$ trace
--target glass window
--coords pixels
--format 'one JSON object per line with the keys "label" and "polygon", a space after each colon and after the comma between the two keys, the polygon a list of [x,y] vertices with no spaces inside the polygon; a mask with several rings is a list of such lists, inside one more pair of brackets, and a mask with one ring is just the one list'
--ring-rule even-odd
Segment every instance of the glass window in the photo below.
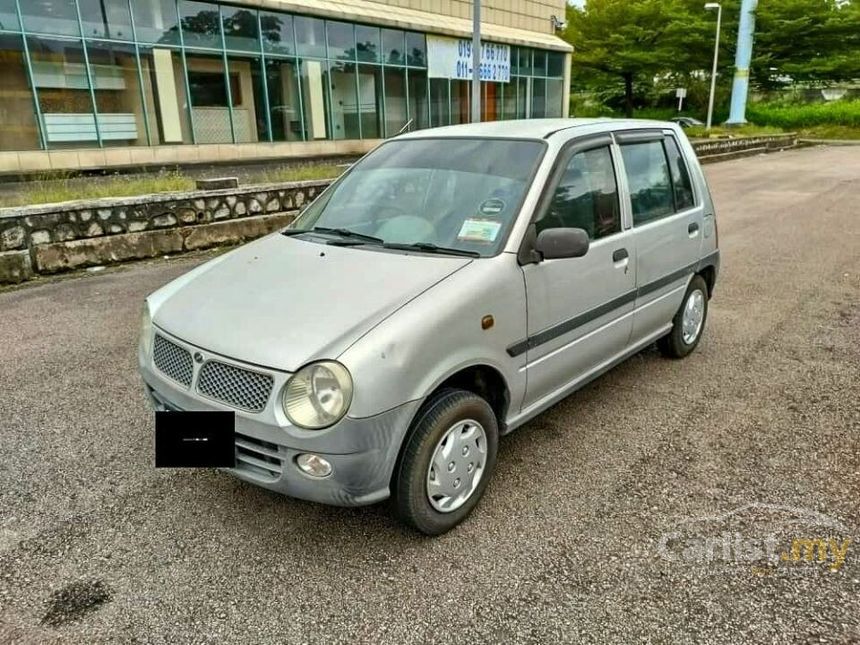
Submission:
{"label": "glass window", "polygon": [[517,86],[516,79],[512,78],[510,83],[502,84],[502,119],[512,119],[517,118]]}
{"label": "glass window", "polygon": [[673,193],[667,161],[661,141],[627,144],[620,146],[627,176],[632,207],[634,225],[642,224],[657,218],[672,214],[674,210]]}
{"label": "glass window", "polygon": [[226,49],[253,52],[258,52],[260,48],[258,28],[258,19],[256,10],[222,5],[221,12]]}
{"label": "glass window", "polygon": [[406,39],[407,64],[413,66],[426,67],[426,43],[424,34],[413,32],[406,32]]}
{"label": "glass window", "polygon": [[323,71],[324,61],[306,60],[301,62],[300,71],[302,103],[305,123],[306,139],[326,139],[328,130],[326,115],[327,92],[325,88],[325,80]]}
{"label": "glass window", "polygon": [[191,130],[182,59],[178,51],[166,48],[148,47],[140,47],[141,68],[143,79],[143,92],[147,107],[151,145],[191,143]]}
{"label": "glass window", "polygon": [[462,80],[451,80],[451,112],[452,124],[462,124],[471,122],[470,103],[471,105],[471,86],[470,82]]}
{"label": "glass window", "polygon": [[528,118],[529,88],[529,79],[524,77],[520,77],[518,78],[512,79],[512,83],[515,82],[517,86],[517,96],[516,119],[523,119]]}
{"label": "glass window", "polygon": [[32,96],[24,62],[22,37],[20,35],[0,34],[0,150],[34,150],[39,148],[39,137]]}
{"label": "glass window", "polygon": [[378,237],[389,243],[429,243],[475,252],[486,257],[498,251],[515,219],[535,168],[543,153],[544,144],[537,141],[478,140],[472,139],[425,139],[388,142],[382,145],[361,160],[301,216],[296,226],[307,229],[315,226],[342,227]]}
{"label": "glass window", "polygon": [[546,94],[545,117],[561,117],[563,112],[563,105],[564,95],[563,88],[563,80],[559,79],[549,79],[545,81],[546,87]]}
{"label": "glass window", "polygon": [[355,60],[355,37],[353,24],[349,23],[327,21],[326,23],[328,42],[328,54],[329,58],[348,60]]}
{"label": "glass window", "polygon": [[532,54],[530,49],[521,47],[522,48],[515,48],[518,54],[513,57],[514,59],[513,73],[520,75],[530,75],[532,72],[531,56]]}
{"label": "glass window", "polygon": [[482,104],[482,122],[501,120],[502,97],[501,99],[502,84],[493,82],[481,82]]}
{"label": "glass window", "polygon": [[682,157],[677,143],[674,137],[666,137],[665,142],[666,150],[669,161],[674,193],[676,211],[685,210],[694,206],[694,198],[689,174],[685,163]]}
{"label": "glass window", "polygon": [[30,37],[28,41],[32,70],[45,130],[45,137],[50,148],[64,147],[98,146],[95,120],[81,41],[59,40]]}
{"label": "glass window", "polygon": [[382,92],[382,68],[374,65],[358,65],[358,72],[359,94],[358,104],[361,126],[361,136],[365,139],[383,138],[383,125],[382,121],[383,109],[382,104],[384,100]]}
{"label": "glass window", "polygon": [[179,45],[178,19],[174,0],[132,0],[132,7],[135,29],[138,40],[142,42]]}
{"label": "glass window", "polygon": [[389,29],[382,29],[383,57],[383,62],[387,64],[406,64],[405,50],[405,33],[399,30]]}
{"label": "glass window", "polygon": [[430,91],[431,127],[445,126],[450,124],[449,96],[449,79],[430,78]]}
{"label": "glass window", "polygon": [[560,178],[549,207],[536,224],[537,232],[552,228],[581,228],[587,232],[592,241],[621,231],[620,208],[616,180],[610,151],[607,146],[575,154],[567,164]]}
{"label": "glass window", "polygon": [[295,54],[293,26],[292,16],[286,14],[270,12],[260,12],[260,22],[262,30],[263,44],[264,50],[268,53],[282,54],[291,55]]}
{"label": "glass window", "polygon": [[219,11],[218,6],[213,4],[183,0],[180,5],[180,13],[183,38],[185,47],[200,47],[218,49],[222,49]]}
{"label": "glass window", "polygon": [[0,29],[15,31],[20,29],[19,21],[18,21],[15,3],[15,0],[0,0]]}
{"label": "glass window", "polygon": [[31,32],[75,36],[81,36],[75,4],[75,0],[45,0],[33,1],[21,0],[20,5],[25,29]]}
{"label": "glass window", "polygon": [[326,56],[325,24],[323,20],[301,16],[295,16],[294,21],[298,53],[299,55],[323,58]]}
{"label": "glass window", "polygon": [[[195,138],[197,144],[214,143],[231,143],[233,139],[229,106],[229,98],[223,61],[220,55],[188,52],[186,60]],[[230,73],[230,91],[236,95],[235,101],[242,102],[240,78],[237,73]]]}
{"label": "glass window", "polygon": [[233,131],[236,143],[268,141],[268,134],[266,114],[266,99],[264,94],[261,61],[259,57],[245,57],[229,56],[228,61],[228,74],[231,84]]}
{"label": "glass window", "polygon": [[385,136],[390,137],[397,135],[403,129],[407,122],[406,88],[405,69],[387,68],[384,70],[385,92],[385,119],[386,123]]}
{"label": "glass window", "polygon": [[356,37],[356,50],[359,61],[374,62],[380,62],[380,54],[381,50],[380,41],[380,29],[378,28],[361,25],[356,25],[355,29]]}
{"label": "glass window", "polygon": [[541,78],[531,78],[532,86],[531,109],[530,118],[543,118],[547,116],[546,111],[546,80]]}
{"label": "glass window", "polygon": [[266,63],[267,84],[269,96],[270,117],[272,125],[272,138],[276,141],[296,141],[304,138],[301,120],[301,108],[299,94],[297,63],[292,60],[278,60],[268,59]]}
{"label": "glass window", "polygon": [[356,73],[356,66],[352,64],[336,63],[329,63],[329,70],[331,98],[331,106],[330,111],[332,135],[332,139],[359,139],[359,113],[357,100]]}
{"label": "glass window", "polygon": [[544,50],[533,50],[533,74],[539,76],[547,76],[547,52]]}
{"label": "glass window", "polygon": [[429,108],[427,84],[427,71],[410,69],[408,70],[409,88],[409,117],[412,121],[411,130],[429,128]]}
{"label": "glass window", "polygon": [[145,124],[135,50],[133,45],[101,41],[90,41],[86,44],[94,90],[100,135],[105,146],[148,145]]}
{"label": "glass window", "polygon": [[548,52],[547,55],[548,62],[547,71],[547,76],[554,77],[563,77],[564,71],[565,54],[558,52]]}
{"label": "glass window", "polygon": [[132,40],[131,20],[127,0],[79,0],[84,36],[88,38],[107,38],[123,40]]}

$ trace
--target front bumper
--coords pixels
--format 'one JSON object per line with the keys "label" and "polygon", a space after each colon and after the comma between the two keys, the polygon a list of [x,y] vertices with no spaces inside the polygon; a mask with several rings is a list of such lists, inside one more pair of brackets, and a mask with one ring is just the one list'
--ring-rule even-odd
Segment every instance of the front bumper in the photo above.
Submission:
{"label": "front bumper", "polygon": [[[243,411],[202,396],[196,391],[197,369],[194,374],[191,387],[185,387],[164,376],[152,363],[151,357],[139,355],[139,368],[154,410],[229,410],[235,413],[236,446],[237,466],[228,472],[243,480],[292,497],[338,506],[353,506],[370,504],[386,499],[390,494],[389,485],[401,444],[420,401],[409,402],[375,416],[364,418],[345,417],[333,427],[318,431],[303,430],[290,425],[277,408],[281,390],[289,375],[272,371],[276,385],[270,400],[262,412],[254,413]],[[332,473],[324,478],[310,477],[296,466],[297,455],[308,452],[320,455],[332,463]],[[163,336],[193,352],[202,350],[157,330]],[[225,357],[217,357],[221,361],[242,365]]]}

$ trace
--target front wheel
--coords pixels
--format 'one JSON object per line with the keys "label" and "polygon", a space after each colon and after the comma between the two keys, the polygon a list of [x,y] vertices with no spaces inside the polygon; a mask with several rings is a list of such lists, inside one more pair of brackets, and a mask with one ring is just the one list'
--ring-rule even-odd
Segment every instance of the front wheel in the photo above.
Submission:
{"label": "front wheel", "polygon": [[673,320],[673,327],[667,335],[658,340],[657,345],[663,355],[673,358],[684,358],[695,349],[701,338],[708,312],[708,293],[707,286],[702,276],[696,274],[690,282],[681,305]]}
{"label": "front wheel", "polygon": [[481,498],[494,469],[498,445],[498,425],[494,412],[485,399],[465,390],[449,389],[436,394],[427,402],[407,438],[394,483],[395,510],[401,520],[428,535],[438,535],[448,531],[465,519]]}

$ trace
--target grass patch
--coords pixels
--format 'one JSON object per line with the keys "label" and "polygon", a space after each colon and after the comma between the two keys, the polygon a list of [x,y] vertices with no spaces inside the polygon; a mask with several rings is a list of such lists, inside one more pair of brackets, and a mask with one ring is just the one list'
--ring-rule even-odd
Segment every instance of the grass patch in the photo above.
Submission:
{"label": "grass patch", "polygon": [[801,138],[829,140],[860,140],[860,127],[856,127],[843,125],[822,125],[813,127],[799,129],[799,135]]}
{"label": "grass patch", "polygon": [[[96,177],[76,176],[70,173],[55,173],[39,175],[35,180],[20,183],[13,194],[0,196],[0,207],[7,207],[115,197],[126,197],[171,192],[195,191],[195,179],[175,170],[148,175],[118,175],[107,177]],[[347,168],[333,164],[322,165],[282,166],[268,168],[252,173],[240,182],[240,186],[336,178]]]}
{"label": "grass patch", "polygon": [[106,178],[75,177],[70,175],[43,175],[32,181],[22,183],[18,194],[9,196],[0,201],[0,206],[9,206],[54,203],[76,200],[132,196],[168,192],[193,190],[195,185],[194,180],[175,171],[164,172],[149,176],[117,176]]}
{"label": "grass patch", "polygon": [[276,183],[336,178],[346,170],[346,166],[331,164],[321,164],[319,165],[295,166],[284,166],[265,169],[251,175],[248,183]]}
{"label": "grass patch", "polygon": [[728,136],[745,137],[775,135],[784,133],[783,129],[773,126],[763,126],[755,124],[747,124],[742,126],[734,127],[715,126],[708,132],[704,126],[697,126],[684,129],[689,138],[706,138],[716,136]]}
{"label": "grass patch", "polygon": [[860,128],[860,100],[840,100],[827,103],[796,104],[792,103],[750,103],[747,109],[747,115],[750,120],[760,124],[776,126],[789,130],[796,130],[821,126],[849,126],[855,128]]}

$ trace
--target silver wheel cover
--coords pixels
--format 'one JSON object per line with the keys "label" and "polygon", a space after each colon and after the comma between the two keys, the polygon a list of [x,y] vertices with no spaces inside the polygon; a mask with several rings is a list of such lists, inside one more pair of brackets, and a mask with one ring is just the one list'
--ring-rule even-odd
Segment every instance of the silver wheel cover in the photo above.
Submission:
{"label": "silver wheel cover", "polygon": [[487,444],[486,433],[482,425],[475,420],[469,419],[458,422],[447,431],[436,445],[428,470],[426,482],[426,489],[429,502],[437,512],[448,513],[457,510],[470,498],[476,489],[484,473],[486,462]]}
{"label": "silver wheel cover", "polygon": [[704,321],[705,303],[705,298],[704,294],[701,290],[697,289],[690,293],[685,303],[682,315],[682,340],[686,345],[690,345],[694,343],[700,334]]}

